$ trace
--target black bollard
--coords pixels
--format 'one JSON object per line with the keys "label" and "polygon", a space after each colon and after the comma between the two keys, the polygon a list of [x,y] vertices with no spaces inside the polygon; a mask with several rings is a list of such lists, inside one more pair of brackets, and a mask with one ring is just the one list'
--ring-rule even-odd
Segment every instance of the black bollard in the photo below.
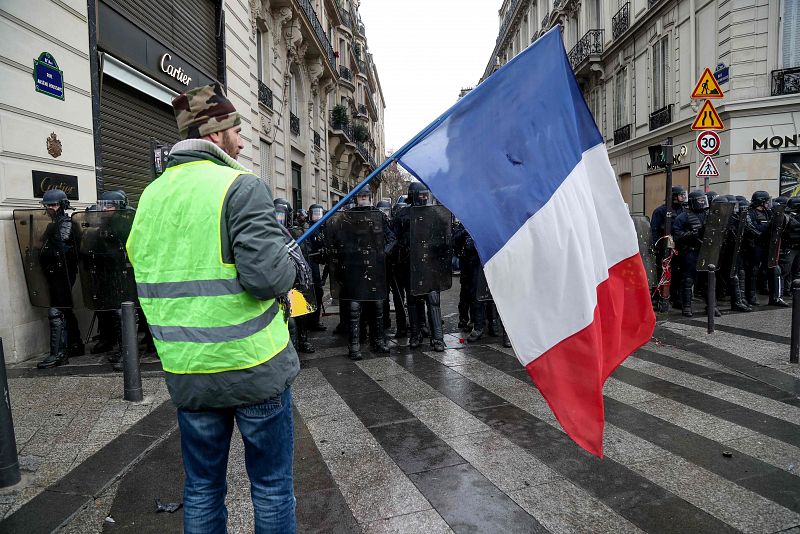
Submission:
{"label": "black bollard", "polygon": [[792,326],[791,330],[790,363],[800,363],[799,359],[800,353],[800,279],[797,279],[792,282],[792,295],[793,299],[792,308]]}
{"label": "black bollard", "polygon": [[0,488],[12,486],[20,482],[21,478],[18,459],[16,442],[11,409],[10,394],[8,386],[2,339],[0,337],[0,384],[3,388],[3,400],[0,404]]}
{"label": "black bollard", "polygon": [[142,384],[139,365],[137,330],[136,323],[136,312],[134,302],[123,302],[121,305],[121,326],[122,334],[121,338],[124,388],[124,400],[135,402],[139,402],[143,400]]}
{"label": "black bollard", "polygon": [[707,296],[707,332],[710,334],[714,333],[715,329],[715,323],[716,297],[716,286],[715,265],[709,263],[708,267]]}

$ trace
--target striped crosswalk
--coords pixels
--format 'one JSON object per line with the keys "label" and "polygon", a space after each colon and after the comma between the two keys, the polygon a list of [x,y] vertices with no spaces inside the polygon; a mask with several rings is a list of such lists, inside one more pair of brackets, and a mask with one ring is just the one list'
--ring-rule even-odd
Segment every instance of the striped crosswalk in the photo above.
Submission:
{"label": "striped crosswalk", "polygon": [[[298,414],[316,451],[359,528],[366,532],[737,532],[771,533],[800,528],[800,403],[792,389],[784,387],[795,379],[774,365],[770,380],[760,380],[726,365],[717,352],[704,357],[671,345],[651,343],[617,370],[606,386],[605,459],[595,459],[576,446],[563,432],[546,404],[510,351],[495,345],[470,346],[439,353],[393,349],[391,354],[355,363],[336,355],[306,360],[292,389]],[[696,342],[704,342],[692,325],[676,325],[671,333],[696,335]],[[302,480],[298,483],[298,514],[313,503],[303,503]],[[752,362],[764,365],[773,355],[760,355]]]}

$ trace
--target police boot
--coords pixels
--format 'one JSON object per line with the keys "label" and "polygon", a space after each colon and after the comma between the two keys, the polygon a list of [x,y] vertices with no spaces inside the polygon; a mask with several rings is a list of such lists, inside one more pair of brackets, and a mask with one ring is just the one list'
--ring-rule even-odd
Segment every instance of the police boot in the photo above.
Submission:
{"label": "police boot", "polygon": [[419,298],[417,302],[418,310],[418,317],[420,321],[420,326],[421,336],[424,338],[431,336],[430,328],[425,319],[426,315],[426,303],[424,298]]}
{"label": "police boot", "polygon": [[485,303],[477,300],[473,302],[472,313],[474,324],[472,331],[469,334],[467,338],[467,342],[474,343],[482,338],[486,320]]}
{"label": "police boot", "polygon": [[66,364],[68,363],[68,357],[66,353],[66,334],[66,326],[63,312],[56,308],[50,308],[48,312],[48,317],[50,329],[50,353],[46,358],[37,364],[37,368],[44,369]]}
{"label": "police boot", "polygon": [[297,319],[297,342],[298,340],[297,348],[298,352],[305,353],[315,353],[315,348],[308,338],[308,331],[304,323],[306,316]]}
{"label": "police boot", "polygon": [[422,341],[421,328],[421,318],[418,304],[415,299],[409,298],[408,307],[408,317],[410,333],[409,338],[409,347],[413,349],[419,347]]}
{"label": "police boot", "polygon": [[350,315],[349,320],[349,343],[348,347],[349,351],[349,359],[356,361],[362,359],[360,340],[360,323],[361,307],[359,302],[355,301],[350,301],[349,310]]}
{"label": "police boot", "polygon": [[495,306],[492,301],[488,306],[489,310],[488,327],[488,334],[493,337],[497,336],[501,334],[501,329],[499,323],[499,316],[496,310]]}
{"label": "police boot", "polygon": [[389,353],[389,348],[384,335],[383,305],[379,302],[372,303],[375,311],[371,329],[370,327],[370,344],[372,352],[381,353]]}
{"label": "police boot", "polygon": [[291,316],[288,320],[287,326],[290,338],[291,344],[292,342],[293,347],[297,348],[298,344],[297,327],[296,319]]}
{"label": "police boot", "polygon": [[512,347],[512,345],[505,329],[503,329],[502,343],[503,347],[510,348]]}
{"label": "police boot", "polygon": [[733,277],[730,284],[731,300],[731,310],[734,311],[749,312],[753,310],[745,301],[741,290],[738,277]]}
{"label": "police boot", "polygon": [[682,291],[682,315],[686,317],[693,317],[692,294],[692,287],[690,286],[688,287],[684,287]]}
{"label": "police boot", "polygon": [[780,307],[788,307],[789,305],[782,298],[782,282],[781,271],[779,267],[772,268],[769,273],[771,277],[770,282],[770,296],[769,305]]}
{"label": "police boot", "polygon": [[746,276],[748,276],[749,285],[746,289],[747,293],[746,298],[747,302],[752,306],[760,306],[757,294],[757,281],[758,277],[757,275],[757,271],[754,273],[750,273]]}
{"label": "police boot", "polygon": [[445,349],[445,344],[443,340],[443,327],[440,303],[440,295],[438,291],[434,291],[429,294],[427,298],[428,302],[428,317],[432,333],[431,340],[431,345],[435,352],[443,352]]}

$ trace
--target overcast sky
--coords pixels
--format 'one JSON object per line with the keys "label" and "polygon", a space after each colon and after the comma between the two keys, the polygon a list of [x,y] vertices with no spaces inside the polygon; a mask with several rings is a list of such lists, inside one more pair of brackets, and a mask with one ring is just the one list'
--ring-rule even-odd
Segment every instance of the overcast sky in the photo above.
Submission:
{"label": "overcast sky", "polygon": [[454,103],[462,87],[470,87],[477,84],[490,58],[499,29],[498,12],[503,0],[403,0],[392,2],[385,0],[361,0],[360,11],[365,28],[369,49],[376,64],[386,104],[385,117],[386,149],[398,149]]}

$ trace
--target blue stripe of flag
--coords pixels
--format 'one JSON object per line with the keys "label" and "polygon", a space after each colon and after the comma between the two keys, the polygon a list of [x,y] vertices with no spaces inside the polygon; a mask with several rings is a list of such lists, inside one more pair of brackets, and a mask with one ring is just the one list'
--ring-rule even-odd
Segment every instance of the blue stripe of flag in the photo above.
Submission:
{"label": "blue stripe of flag", "polygon": [[543,207],[581,159],[583,152],[604,141],[584,100],[567,58],[558,26],[543,36],[474,89],[450,110],[450,115],[426,137],[401,157],[400,163],[430,188],[434,195],[458,217],[473,236],[484,264],[505,244],[530,217]]}

